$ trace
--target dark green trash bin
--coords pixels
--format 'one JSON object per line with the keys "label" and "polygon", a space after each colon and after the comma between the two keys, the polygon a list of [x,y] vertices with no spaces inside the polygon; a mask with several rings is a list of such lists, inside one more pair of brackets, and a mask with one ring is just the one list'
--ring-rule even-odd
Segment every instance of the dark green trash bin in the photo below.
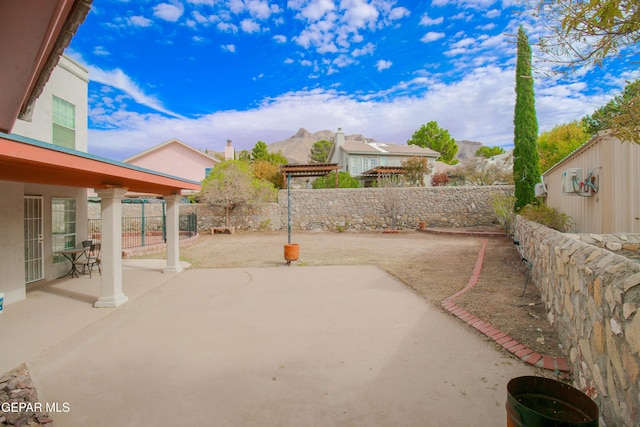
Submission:
{"label": "dark green trash bin", "polygon": [[599,409],[593,400],[579,390],[564,383],[542,377],[524,376],[510,380],[507,386],[508,393],[506,406],[507,412],[507,427],[597,427],[599,423]]}

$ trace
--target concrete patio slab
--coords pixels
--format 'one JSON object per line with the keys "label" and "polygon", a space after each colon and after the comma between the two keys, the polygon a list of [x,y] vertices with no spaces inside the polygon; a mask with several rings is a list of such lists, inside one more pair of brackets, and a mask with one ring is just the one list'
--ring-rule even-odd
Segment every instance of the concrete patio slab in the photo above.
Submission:
{"label": "concrete patio slab", "polygon": [[[531,368],[499,352],[466,325],[432,307],[384,271],[374,266],[347,266],[207,269],[189,270],[177,275],[162,275],[145,267],[127,272],[140,275],[139,280],[161,281],[134,299],[125,287],[131,301],[116,309],[90,309],[97,317],[87,319],[57,344],[29,360],[28,366],[42,402],[55,403],[69,412],[49,413],[57,426],[147,426],[151,425],[280,426],[467,426],[472,425],[503,426],[505,422],[506,383],[513,377],[533,374]],[[48,294],[42,297],[51,300],[57,297]]]}

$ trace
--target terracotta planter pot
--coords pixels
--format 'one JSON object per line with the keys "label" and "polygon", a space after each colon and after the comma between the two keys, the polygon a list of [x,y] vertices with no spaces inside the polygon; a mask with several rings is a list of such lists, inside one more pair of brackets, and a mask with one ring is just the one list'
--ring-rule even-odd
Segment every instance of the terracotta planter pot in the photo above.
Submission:
{"label": "terracotta planter pot", "polygon": [[418,225],[420,229],[424,229],[426,226],[426,221],[420,221],[418,224]]}
{"label": "terracotta planter pot", "polygon": [[299,259],[299,244],[285,244],[284,247],[284,257],[288,264],[292,261],[295,261]]}

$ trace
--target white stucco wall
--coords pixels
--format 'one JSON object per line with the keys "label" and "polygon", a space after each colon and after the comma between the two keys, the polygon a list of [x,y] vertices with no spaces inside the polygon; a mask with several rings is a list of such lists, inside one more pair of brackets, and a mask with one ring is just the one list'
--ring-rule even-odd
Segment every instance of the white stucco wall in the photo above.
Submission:
{"label": "white stucco wall", "polygon": [[25,298],[24,251],[24,226],[23,209],[24,185],[19,183],[0,181],[0,218],[0,292],[4,292],[4,303],[8,304]]}
{"label": "white stucco wall", "polygon": [[70,103],[75,105],[75,126],[76,150],[86,152],[88,148],[88,70],[66,56],[62,56],[59,62],[35,104],[31,122],[16,120],[12,133],[45,142],[52,143],[53,124],[52,109],[54,95]]}
{"label": "white stucco wall", "polygon": [[68,262],[53,264],[52,239],[52,199],[56,197],[71,198],[76,198],[76,244],[87,238],[87,207],[86,190],[81,188],[26,184],[4,181],[0,181],[0,236],[0,292],[5,292],[5,303],[9,304],[26,298],[26,289],[31,286],[36,286],[42,281],[37,281],[25,286],[24,227],[24,195],[41,196],[43,200],[44,277],[44,281],[53,280],[69,271],[70,266]]}

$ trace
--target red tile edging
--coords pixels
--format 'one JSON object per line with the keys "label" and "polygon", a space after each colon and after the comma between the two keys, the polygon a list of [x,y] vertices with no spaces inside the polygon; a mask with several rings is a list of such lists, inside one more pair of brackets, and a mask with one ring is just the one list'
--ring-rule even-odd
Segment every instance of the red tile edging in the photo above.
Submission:
{"label": "red tile edging", "polygon": [[565,357],[554,357],[538,353],[510,337],[489,323],[485,322],[456,304],[452,300],[462,295],[474,287],[478,282],[482,268],[488,240],[484,239],[473,271],[470,279],[465,287],[459,291],[448,297],[441,302],[443,308],[472,327],[493,340],[502,347],[517,357],[524,362],[543,369],[566,373],[570,372],[570,367]]}

